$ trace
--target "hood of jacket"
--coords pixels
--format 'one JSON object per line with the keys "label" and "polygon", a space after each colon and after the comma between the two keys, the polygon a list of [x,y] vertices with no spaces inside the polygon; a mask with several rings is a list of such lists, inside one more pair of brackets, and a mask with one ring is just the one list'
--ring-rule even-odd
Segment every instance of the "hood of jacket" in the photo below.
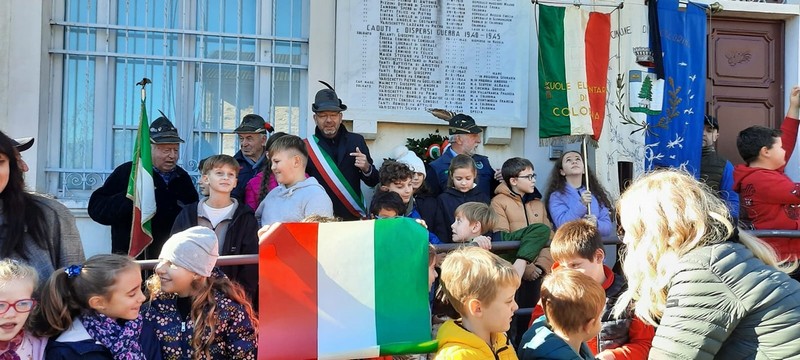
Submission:
{"label": "hood of jacket", "polygon": [[515,353],[513,347],[509,344],[506,336],[502,333],[492,334],[493,345],[493,349],[486,343],[476,335],[468,331],[461,326],[455,320],[449,320],[440,327],[437,335],[437,339],[439,343],[439,350],[436,358],[457,359],[465,360],[472,359],[516,359]]}
{"label": "hood of jacket", "polygon": [[741,193],[743,185],[749,183],[753,181],[748,179],[753,175],[757,175],[761,173],[774,173],[776,170],[770,170],[762,168],[749,167],[743,164],[735,165],[733,175],[734,179],[733,190],[737,192],[737,193]]}
{"label": "hood of jacket", "polygon": [[280,184],[269,192],[276,192],[275,196],[287,198],[291,197],[297,190],[304,188],[310,187],[321,186],[317,180],[313,177],[309,177],[299,182],[288,188],[284,185]]}
{"label": "hood of jacket", "polygon": [[[523,337],[520,346],[520,355],[525,354],[519,358],[530,359],[553,359],[580,360],[584,358],[576,352],[561,338],[553,332],[547,323],[545,316],[540,316],[531,326]],[[591,352],[585,342],[581,344],[581,352],[588,356]]]}
{"label": "hood of jacket", "polygon": [[512,198],[517,201],[525,202],[525,203],[542,198],[542,196],[538,189],[534,185],[534,192],[529,194],[517,194],[513,193],[508,186],[504,182],[500,182],[500,183],[494,191],[495,195],[504,195]]}

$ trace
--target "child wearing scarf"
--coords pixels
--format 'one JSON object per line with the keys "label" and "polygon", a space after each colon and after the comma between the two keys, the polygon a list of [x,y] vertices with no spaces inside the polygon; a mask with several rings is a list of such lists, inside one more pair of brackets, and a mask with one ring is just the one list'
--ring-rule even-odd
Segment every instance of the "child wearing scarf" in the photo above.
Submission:
{"label": "child wearing scarf", "polygon": [[164,359],[174,360],[183,359],[225,359],[257,359],[257,320],[253,313],[253,309],[240,285],[228,279],[215,265],[219,252],[218,240],[213,230],[202,226],[195,226],[171,236],[163,246],[155,273],[147,282],[151,301],[143,309],[144,320],[154,327],[161,346]]}
{"label": "child wearing scarf", "polygon": [[36,269],[15,260],[5,259],[0,261],[0,360],[20,360],[43,359],[47,339],[34,336],[29,330],[27,321],[31,312],[37,304],[33,298],[33,294],[38,283],[38,274]]}
{"label": "child wearing scarf", "polygon": [[142,282],[140,266],[129,257],[112,254],[94,255],[81,265],[72,265],[55,271],[46,283],[41,295],[41,310],[37,315],[35,327],[37,334],[51,337],[46,349],[46,359],[70,359],[93,360],[97,359],[130,360],[162,360],[159,346],[153,328],[142,320],[139,311],[142,303],[146,300],[141,288]]}

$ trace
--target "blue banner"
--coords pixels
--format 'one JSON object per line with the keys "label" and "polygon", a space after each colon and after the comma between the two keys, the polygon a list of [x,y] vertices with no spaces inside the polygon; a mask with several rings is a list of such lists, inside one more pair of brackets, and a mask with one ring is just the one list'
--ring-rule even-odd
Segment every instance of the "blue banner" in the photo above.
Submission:
{"label": "blue banner", "polygon": [[705,5],[692,3],[685,4],[685,8],[679,8],[679,0],[658,0],[658,19],[664,63],[663,105],[661,114],[647,116],[648,127],[645,137],[645,170],[663,167],[682,168],[697,176],[699,172],[701,155],[705,101],[706,57],[707,51]]}

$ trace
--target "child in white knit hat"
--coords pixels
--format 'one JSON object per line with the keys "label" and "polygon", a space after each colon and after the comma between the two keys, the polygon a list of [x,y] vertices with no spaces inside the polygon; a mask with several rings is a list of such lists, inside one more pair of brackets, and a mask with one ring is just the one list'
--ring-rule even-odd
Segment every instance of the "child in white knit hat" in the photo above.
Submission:
{"label": "child in white knit hat", "polygon": [[[152,323],[161,344],[163,359],[201,358],[206,359],[257,359],[257,320],[241,286],[231,281],[215,266],[218,256],[218,240],[213,230],[200,226],[195,226],[171,236],[163,246],[155,273],[147,282],[151,300],[149,305],[143,306],[144,320]],[[194,352],[201,352],[198,357]]]}
{"label": "child in white knit hat", "polygon": [[393,149],[390,158],[400,163],[405,164],[410,168],[413,173],[411,179],[411,183],[413,198],[412,206],[418,214],[421,219],[432,229],[437,217],[438,204],[435,192],[428,188],[428,183],[426,182],[427,166],[414,152],[409,150],[406,146],[400,145]]}

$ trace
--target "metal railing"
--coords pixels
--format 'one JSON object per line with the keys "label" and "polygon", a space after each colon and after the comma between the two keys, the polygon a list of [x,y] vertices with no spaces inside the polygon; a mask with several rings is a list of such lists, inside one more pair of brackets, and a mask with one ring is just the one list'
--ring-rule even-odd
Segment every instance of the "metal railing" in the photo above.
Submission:
{"label": "metal railing", "polygon": [[[258,254],[249,254],[245,255],[232,255],[220,256],[217,261],[217,266],[245,265],[258,264]],[[759,238],[786,237],[789,238],[800,238],[800,230],[744,230],[747,232]],[[519,241],[503,241],[499,242],[493,242],[491,251],[497,253],[506,253],[515,250],[519,248]],[[469,243],[449,243],[447,244],[436,244],[434,246],[439,253],[452,251]],[[137,260],[143,269],[153,269],[159,260]],[[604,245],[617,245],[621,244],[620,239],[616,236],[603,238]]]}
{"label": "metal railing", "polygon": [[[220,256],[217,261],[217,266],[244,265],[258,264],[258,254],[250,254],[246,255],[232,255]],[[786,237],[791,238],[800,238],[800,230],[743,230],[759,238]],[[493,242],[491,251],[497,253],[505,253],[519,249],[519,241],[502,241],[500,242]],[[449,243],[447,244],[438,244],[434,245],[438,253],[448,252],[463,246],[467,246],[474,245],[474,243]],[[143,269],[153,269],[159,260],[138,260],[137,263],[139,263]],[[603,238],[603,245],[620,245],[622,241],[616,236]],[[515,315],[526,316],[532,314],[534,308],[520,308],[515,311]]]}

